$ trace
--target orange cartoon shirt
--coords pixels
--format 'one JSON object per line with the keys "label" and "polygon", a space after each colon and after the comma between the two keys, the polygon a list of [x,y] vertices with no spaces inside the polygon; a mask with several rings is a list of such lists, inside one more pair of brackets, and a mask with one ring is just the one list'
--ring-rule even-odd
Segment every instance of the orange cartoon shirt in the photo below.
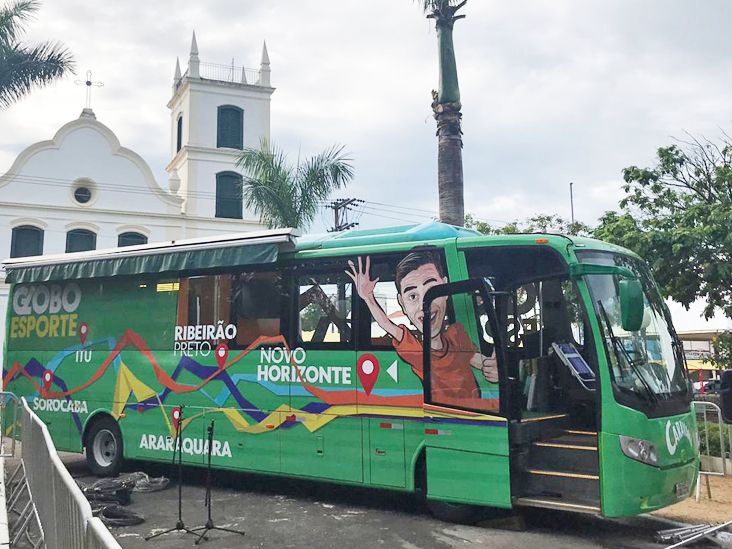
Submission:
{"label": "orange cartoon shirt", "polygon": [[[469,362],[478,351],[462,324],[451,324],[441,335],[443,346],[442,350],[431,352],[431,380],[432,398],[438,401],[445,402],[455,399],[469,399],[480,398],[480,392]],[[402,332],[401,341],[392,340],[394,347],[398,355],[411,366],[413,371],[419,378],[423,380],[423,355],[422,342],[417,339],[405,325],[399,325]]]}

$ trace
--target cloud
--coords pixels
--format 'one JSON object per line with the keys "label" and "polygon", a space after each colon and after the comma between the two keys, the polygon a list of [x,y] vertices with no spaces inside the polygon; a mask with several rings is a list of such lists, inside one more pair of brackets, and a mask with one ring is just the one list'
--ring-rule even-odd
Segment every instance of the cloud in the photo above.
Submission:
{"label": "cloud", "polygon": [[[589,223],[618,203],[622,167],[653,162],[654,150],[685,130],[713,136],[732,121],[728,92],[732,87],[732,35],[726,31],[732,5],[724,0],[709,0],[701,5],[675,0],[618,1],[576,0],[490,3],[473,0],[465,8],[466,19],[456,23],[455,36],[464,114],[464,161],[467,209],[480,216],[512,220],[539,212],[569,215],[568,182],[574,181],[577,216]],[[182,1],[91,3],[78,0],[47,0],[29,29],[28,40],[59,39],[76,54],[79,78],[89,67],[105,87],[93,90],[93,106],[99,120],[111,127],[125,145],[144,155],[164,185],[170,135],[168,102],[176,55],[185,69],[191,33],[195,27],[202,61],[258,67],[262,42],[267,40],[273,70],[272,135],[293,154],[313,154],[333,143],[343,143],[353,155],[358,177],[344,195],[424,210],[437,212],[435,124],[431,117],[429,92],[437,82],[436,36],[415,2],[388,0],[364,2],[213,0],[204,3]],[[0,115],[0,166],[8,166],[25,145],[51,137],[60,125],[79,115],[84,99],[84,88],[73,84],[74,77],[35,93]],[[383,225],[393,221],[374,212],[362,216],[363,225]]]}

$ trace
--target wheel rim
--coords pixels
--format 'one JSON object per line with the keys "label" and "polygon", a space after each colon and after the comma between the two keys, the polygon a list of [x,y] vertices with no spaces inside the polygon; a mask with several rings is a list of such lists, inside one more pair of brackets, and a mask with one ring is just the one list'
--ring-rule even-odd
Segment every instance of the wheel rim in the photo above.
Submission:
{"label": "wheel rim", "polygon": [[93,453],[95,461],[102,467],[108,467],[114,462],[117,456],[117,442],[113,433],[107,429],[102,429],[95,436],[93,444]]}

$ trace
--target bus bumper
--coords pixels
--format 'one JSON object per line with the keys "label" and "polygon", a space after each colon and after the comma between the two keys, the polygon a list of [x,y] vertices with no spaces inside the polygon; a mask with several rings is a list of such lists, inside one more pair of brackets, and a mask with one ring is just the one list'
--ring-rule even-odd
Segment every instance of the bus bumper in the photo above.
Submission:
{"label": "bus bumper", "polygon": [[607,517],[618,517],[635,515],[653,511],[681,501],[694,492],[698,473],[699,461],[697,456],[680,463],[661,468],[652,466],[629,458],[621,452],[618,435],[602,433],[601,444],[601,504],[602,514]]}

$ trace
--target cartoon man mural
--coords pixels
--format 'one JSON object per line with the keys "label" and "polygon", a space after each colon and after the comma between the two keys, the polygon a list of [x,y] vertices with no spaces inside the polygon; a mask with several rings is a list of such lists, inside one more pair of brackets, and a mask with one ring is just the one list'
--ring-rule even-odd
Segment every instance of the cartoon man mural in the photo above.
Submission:
{"label": "cartoon man mural", "polygon": [[[494,383],[498,380],[496,359],[483,356],[474,345],[461,323],[455,323],[445,328],[447,297],[441,297],[431,301],[431,374],[432,396],[438,403],[452,400],[481,398],[479,388],[470,368],[480,369],[487,381]],[[426,250],[411,252],[396,266],[395,279],[398,301],[404,313],[414,326],[421,332],[423,324],[423,298],[428,289],[436,285],[445,283],[449,280],[443,273],[442,263],[436,253]],[[352,280],[359,295],[366,303],[375,321],[391,337],[393,346],[401,358],[410,365],[417,376],[423,380],[422,344],[405,325],[398,325],[392,322],[375,298],[374,289],[380,278],[370,279],[370,257],[366,256],[365,261],[358,257],[358,267],[349,261],[350,271],[346,271]]]}

